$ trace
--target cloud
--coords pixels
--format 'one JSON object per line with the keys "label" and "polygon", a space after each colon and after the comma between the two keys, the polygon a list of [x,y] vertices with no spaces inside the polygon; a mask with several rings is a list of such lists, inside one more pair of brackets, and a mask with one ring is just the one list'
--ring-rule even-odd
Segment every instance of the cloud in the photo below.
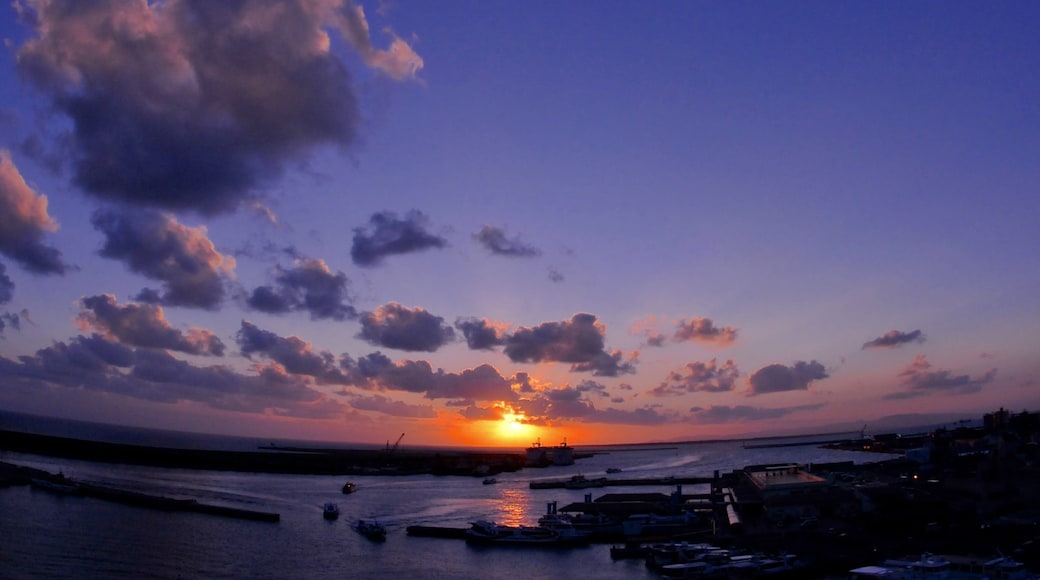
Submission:
{"label": "cloud", "polygon": [[649,394],[657,396],[680,395],[695,392],[724,392],[732,390],[740,373],[733,359],[728,359],[720,367],[714,357],[706,363],[700,362],[691,362],[684,366],[685,373],[676,370],[669,373],[668,378],[657,387],[651,390]]}
{"label": "cloud", "polygon": [[78,315],[77,320],[84,329],[96,331],[106,338],[114,339],[126,345],[150,348],[168,349],[196,355],[222,356],[224,352],[224,345],[216,335],[206,329],[192,328],[186,334],[171,327],[165,319],[162,307],[148,304],[131,304],[119,305],[115,296],[105,294],[83,298],[80,302],[84,310]]}
{"label": "cloud", "polygon": [[99,210],[92,217],[93,226],[105,235],[106,239],[100,254],[105,257],[124,261],[131,271],[163,283],[166,291],[161,296],[161,303],[165,305],[215,309],[222,302],[225,293],[224,280],[234,271],[235,261],[233,257],[220,254],[208,238],[204,227],[194,228],[181,224],[168,215],[153,211],[121,212]]}
{"label": "cloud", "polygon": [[31,356],[22,356],[16,361],[0,356],[0,376],[6,384],[45,389],[52,387],[74,388],[114,394],[161,403],[196,402],[212,408],[248,413],[311,418],[331,418],[345,415],[350,409],[311,387],[305,379],[288,375],[278,367],[263,367],[254,375],[241,374],[223,365],[199,367],[173,357],[166,350],[136,349],[109,340],[95,334],[89,337],[79,336],[67,342],[57,342]]}
{"label": "cloud", "polygon": [[942,393],[954,395],[967,394],[978,392],[986,384],[995,379],[997,368],[990,368],[983,375],[974,378],[966,374],[962,375],[954,375],[948,370],[932,370],[932,364],[926,360],[925,355],[917,355],[914,360],[898,375],[901,379],[904,391],[886,395],[885,399],[905,399],[935,393]]}
{"label": "cloud", "polygon": [[587,382],[575,387],[566,387],[543,390],[531,397],[523,399],[516,405],[527,418],[527,422],[534,424],[548,424],[562,420],[580,420],[585,423],[594,423],[636,425],[657,425],[676,420],[676,416],[671,413],[663,414],[651,408],[643,408],[632,410],[627,410],[612,408],[598,409],[586,396],[590,393],[603,394],[596,383]]}
{"label": "cloud", "polygon": [[261,329],[249,322],[243,320],[235,338],[243,356],[250,358],[254,355],[260,355],[281,365],[288,373],[313,377],[321,384],[352,384],[363,379],[348,376],[343,371],[332,354],[326,351],[315,351],[311,344],[295,336],[282,337],[272,332]]}
{"label": "cloud", "polygon": [[787,366],[780,364],[772,364],[761,368],[751,375],[748,382],[749,389],[747,394],[751,396],[779,392],[797,390],[807,390],[812,381],[825,379],[829,376],[821,363],[814,360],[810,362],[798,361],[791,366]]}
{"label": "cloud", "polygon": [[45,234],[57,230],[59,225],[48,215],[48,201],[46,196],[37,194],[26,182],[13,162],[8,151],[0,148],[0,253],[15,261],[28,271],[37,274],[63,274],[70,268],[62,260],[62,252],[41,242]]}
{"label": "cloud", "polygon": [[372,395],[370,396],[354,396],[349,399],[351,406],[358,410],[365,411],[373,411],[392,416],[415,418],[434,418],[438,415],[431,405],[416,405],[408,404],[402,401],[395,401],[380,395]]}
{"label": "cloud", "polygon": [[23,310],[22,313],[4,312],[0,312],[0,337],[8,325],[17,330],[20,330],[21,326],[21,318],[25,315],[26,311]]}
{"label": "cloud", "polygon": [[557,362],[572,363],[571,371],[590,371],[603,376],[616,376],[620,374],[634,372],[634,365],[629,362],[622,362],[620,350],[608,353],[604,349],[605,328],[592,314],[578,313],[568,321],[556,322],[546,322],[534,327],[521,327],[506,338],[504,353],[514,362]]}
{"label": "cloud", "polygon": [[341,320],[357,317],[357,312],[348,302],[348,278],[341,272],[332,273],[326,263],[320,259],[301,258],[296,260],[292,268],[288,269],[277,267],[274,285],[266,285],[255,288],[246,300],[248,306],[254,310],[274,314],[280,314],[292,311],[304,311],[309,312],[311,319],[324,319]]}
{"label": "cloud", "polygon": [[540,255],[541,251],[534,247],[521,241],[518,236],[510,240],[503,229],[485,224],[477,233],[473,234],[473,239],[492,254],[509,257],[535,257]]}
{"label": "cloud", "polygon": [[742,405],[732,406],[720,406],[694,407],[690,409],[691,418],[695,423],[714,424],[765,420],[781,418],[790,414],[805,411],[818,410],[826,405],[819,403],[781,408],[765,408]]}
{"label": "cloud", "polygon": [[555,268],[548,268],[548,278],[551,282],[558,283],[562,283],[565,279],[564,275]]}
{"label": "cloud", "polygon": [[14,293],[14,284],[10,277],[6,273],[6,268],[4,264],[0,262],[0,304],[4,304],[12,300]]}
{"label": "cloud", "polygon": [[649,347],[663,347],[667,337],[654,326],[659,322],[656,316],[648,316],[645,318],[637,321],[631,326],[630,333],[634,336],[642,336],[644,340],[644,344]]}
{"label": "cloud", "polygon": [[380,365],[370,380],[382,388],[423,394],[427,399],[459,399],[493,401],[514,401],[517,397],[511,386],[511,382],[505,378],[492,366],[485,364],[457,373],[446,372],[442,369],[434,370],[428,361],[403,360],[389,365]]}
{"label": "cloud", "polygon": [[920,329],[908,332],[904,332],[896,330],[892,330],[879,337],[864,343],[861,349],[880,348],[894,348],[909,343],[914,342],[921,343],[925,341],[925,337]]}
{"label": "cloud", "polygon": [[572,364],[571,368],[571,372],[591,372],[596,376],[601,376],[616,377],[625,374],[631,374],[636,372],[635,361],[638,361],[638,352],[634,353],[629,356],[629,360],[623,360],[624,354],[619,350],[615,350],[609,353],[605,352],[600,352],[593,356],[591,360]]}
{"label": "cloud", "polygon": [[302,160],[323,145],[346,146],[355,142],[360,126],[359,104],[346,66],[332,51],[328,30],[336,30],[368,65],[398,79],[412,78],[423,63],[408,43],[390,32],[390,48],[381,51],[372,47],[364,12],[346,0],[288,0],[280,2],[202,2],[182,0],[159,2],[24,0],[18,5],[23,19],[37,34],[18,49],[17,68],[71,123],[70,144],[75,183],[88,193],[111,200],[172,210],[190,209],[210,213],[232,210],[253,197],[255,190],[281,175],[286,164]]}
{"label": "cloud", "polygon": [[684,319],[679,321],[673,337],[673,341],[680,342],[694,341],[724,345],[728,345],[733,343],[737,337],[737,329],[729,326],[722,328],[716,327],[712,319],[699,317],[688,320]]}
{"label": "cloud", "polygon": [[362,331],[356,336],[371,344],[400,350],[434,352],[445,344],[455,340],[455,334],[451,327],[445,325],[442,317],[436,316],[419,307],[411,309],[396,303],[388,303],[371,312],[365,312],[361,316]]}
{"label": "cloud", "polygon": [[444,248],[447,244],[446,240],[427,231],[428,218],[421,211],[413,210],[400,220],[395,212],[386,211],[373,214],[370,218],[369,227],[356,227],[351,250],[351,255],[354,263],[360,266],[374,266],[380,264],[386,256],[413,253],[433,248]]}
{"label": "cloud", "polygon": [[509,325],[484,319],[470,318],[460,318],[456,319],[454,327],[463,333],[468,346],[471,350],[489,350],[495,347],[503,345]]}

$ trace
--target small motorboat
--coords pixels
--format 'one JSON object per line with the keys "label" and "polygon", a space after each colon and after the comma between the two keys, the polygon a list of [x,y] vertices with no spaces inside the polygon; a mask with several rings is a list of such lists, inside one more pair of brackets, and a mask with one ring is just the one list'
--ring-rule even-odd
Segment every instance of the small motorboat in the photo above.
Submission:
{"label": "small motorboat", "polygon": [[369,520],[359,519],[354,526],[354,529],[358,531],[360,534],[373,541],[385,541],[387,532],[383,525],[374,520]]}
{"label": "small motorboat", "polygon": [[348,481],[343,485],[342,490],[342,494],[349,494],[354,493],[357,489],[357,485],[353,482]]}
{"label": "small motorboat", "polygon": [[484,479],[483,480],[483,484],[486,485],[496,484],[497,483],[497,479],[493,477],[488,477]]}
{"label": "small motorboat", "polygon": [[339,514],[339,510],[337,504],[330,502],[324,504],[323,509],[323,517],[327,520],[334,520],[338,518]]}

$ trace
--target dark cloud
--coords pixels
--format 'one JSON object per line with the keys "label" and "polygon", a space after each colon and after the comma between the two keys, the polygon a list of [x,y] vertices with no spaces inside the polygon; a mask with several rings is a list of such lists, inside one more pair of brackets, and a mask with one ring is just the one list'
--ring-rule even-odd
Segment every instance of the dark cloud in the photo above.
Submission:
{"label": "dark cloud", "polygon": [[822,409],[825,405],[821,403],[779,408],[765,408],[742,405],[732,406],[724,406],[694,407],[690,409],[693,422],[705,424],[714,424],[765,420],[781,418],[792,413]]}
{"label": "dark cloud", "polygon": [[459,415],[468,420],[473,421],[497,421],[504,419],[504,409],[497,406],[492,406],[484,408],[471,404],[459,410]]}
{"label": "dark cloud", "polygon": [[55,231],[59,226],[48,214],[46,196],[39,195],[30,188],[11,159],[8,151],[0,149],[0,253],[15,261],[28,271],[37,274],[64,274],[70,267],[63,262],[61,252],[43,243],[43,238],[47,232]]}
{"label": "dark cloud", "polygon": [[360,266],[375,266],[382,262],[383,258],[393,255],[413,253],[433,248],[444,248],[447,244],[446,240],[427,231],[428,218],[420,211],[413,210],[400,220],[395,212],[386,211],[373,214],[370,219],[369,226],[355,229],[351,254],[354,263]]}
{"label": "dark cloud", "polygon": [[243,320],[235,338],[243,356],[250,358],[254,355],[260,355],[279,364],[290,374],[313,376],[319,383],[349,385],[363,380],[346,374],[337,362],[335,356],[326,351],[316,351],[311,344],[295,336],[283,337],[269,331],[263,330],[249,322]]}
{"label": "dark cloud", "polygon": [[486,319],[468,318],[457,318],[454,326],[463,333],[469,348],[473,350],[488,350],[504,344],[506,326]]}
{"label": "dark cloud", "polygon": [[806,390],[813,381],[825,379],[829,376],[821,363],[814,360],[809,362],[797,361],[791,367],[780,364],[772,364],[761,368],[752,374],[749,379],[748,396],[795,390]]}
{"label": "dark cloud", "polygon": [[128,213],[109,211],[97,211],[92,218],[93,226],[105,235],[106,240],[100,252],[102,256],[123,261],[131,271],[164,283],[165,289],[161,302],[166,305],[214,309],[222,302],[225,293],[224,280],[234,270],[235,262],[232,257],[220,254],[206,235],[205,229],[189,227],[162,213],[147,211]]}
{"label": "dark cloud", "polygon": [[275,277],[275,284],[256,287],[247,299],[248,306],[254,310],[274,314],[280,314],[292,311],[307,311],[312,319],[324,319],[341,320],[357,317],[357,312],[349,303],[348,286],[349,282],[345,274],[341,272],[332,273],[327,265],[322,259],[296,259],[294,266],[289,269],[278,268]]}
{"label": "dark cloud", "polygon": [[631,374],[636,372],[636,368],[634,362],[638,357],[632,356],[630,361],[623,360],[623,353],[619,350],[615,350],[609,353],[603,352],[597,353],[590,361],[571,364],[571,372],[591,372],[596,376],[616,377],[625,374]]}
{"label": "dark cloud", "polygon": [[500,228],[488,225],[484,225],[480,230],[473,235],[473,239],[484,248],[493,254],[508,257],[535,257],[541,254],[540,250],[521,241],[518,237],[508,238],[504,230]]}
{"label": "dark cloud", "polygon": [[380,395],[372,395],[370,396],[357,396],[350,398],[350,403],[353,408],[364,411],[373,411],[392,416],[415,418],[434,418],[438,415],[431,405],[416,405],[408,404],[402,401],[395,401]]}
{"label": "dark cloud", "polygon": [[4,304],[12,300],[14,293],[14,284],[10,277],[6,273],[6,268],[4,264],[0,262],[0,304]]}
{"label": "dark cloud", "polygon": [[17,330],[20,330],[21,320],[20,314],[9,312],[0,312],[0,336],[2,336],[7,326],[10,326]]}
{"label": "dark cloud", "polygon": [[514,401],[517,397],[511,387],[511,382],[500,375],[494,367],[486,364],[457,373],[446,372],[442,369],[433,370],[429,362],[405,360],[380,368],[378,375],[371,380],[383,388],[424,394],[427,399],[461,399],[489,401]]}
{"label": "dark cloud", "polygon": [[303,160],[320,145],[347,146],[355,141],[359,128],[359,109],[346,66],[329,50],[328,29],[337,30],[344,41],[356,49],[364,62],[394,78],[411,78],[423,63],[406,42],[391,34],[391,48],[379,51],[372,46],[363,10],[344,0],[297,0],[274,3],[176,0],[147,2],[61,0],[19,4],[24,20],[37,34],[18,49],[18,70],[71,121],[72,162],[75,181],[85,191],[107,199],[172,210],[190,209],[211,213],[233,209],[281,173],[287,163]]}
{"label": "dark cloud", "polygon": [[358,337],[374,345],[406,351],[422,351],[433,352],[456,338],[453,329],[445,324],[443,318],[434,315],[419,307],[411,309],[396,303],[389,303],[378,308],[374,311],[363,313],[360,318],[362,327]]}
{"label": "dark cloud", "polygon": [[656,396],[679,395],[695,392],[724,392],[733,390],[740,373],[733,359],[728,359],[720,367],[713,357],[708,363],[700,362],[692,362],[685,365],[683,371],[673,371],[669,374],[667,379],[648,393]]}
{"label": "dark cloud", "polygon": [[599,323],[594,315],[580,313],[574,315],[569,321],[555,322],[546,322],[534,327],[521,327],[506,338],[504,353],[514,362],[547,362],[590,363],[598,356],[604,354],[604,339],[605,327]]}
{"label": "dark cloud", "polygon": [[920,343],[925,341],[925,337],[920,329],[908,332],[904,332],[896,330],[892,330],[879,337],[878,337],[863,344],[862,349],[877,348],[893,348],[905,344],[915,342]]}
{"label": "dark cloud", "polygon": [[162,403],[194,402],[218,409],[249,413],[315,418],[330,418],[347,414],[348,408],[309,386],[305,378],[288,375],[279,367],[264,367],[255,375],[244,375],[224,366],[199,367],[173,357],[165,350],[135,349],[96,335],[77,337],[67,342],[57,342],[31,356],[23,356],[16,361],[0,356],[0,380],[8,384],[43,388],[58,386],[110,393]]}
{"label": "dark cloud", "polygon": [[115,297],[111,295],[98,295],[81,299],[83,310],[76,319],[85,329],[92,330],[127,345],[149,348],[169,349],[196,355],[222,356],[224,352],[224,345],[216,335],[206,329],[192,328],[186,334],[171,327],[165,318],[161,307],[148,304],[129,304],[119,305]]}
{"label": "dark cloud", "polygon": [[560,272],[553,268],[548,269],[548,278],[551,282],[558,283],[562,283],[565,279],[564,275]]}
{"label": "dark cloud", "polygon": [[737,329],[728,326],[723,328],[718,328],[710,318],[697,317],[689,320],[680,320],[673,336],[673,341],[680,342],[694,341],[727,345],[731,344],[737,339]]}
{"label": "dark cloud", "polygon": [[986,384],[994,380],[997,368],[990,368],[981,376],[973,378],[969,375],[954,375],[948,370],[932,370],[932,365],[924,355],[917,355],[914,360],[899,374],[904,391],[890,394],[884,398],[891,399],[904,399],[938,393],[957,395],[978,392]]}
{"label": "dark cloud", "polygon": [[630,425],[657,425],[678,419],[672,414],[663,414],[651,408],[643,408],[632,410],[624,410],[613,408],[598,409],[586,396],[591,393],[604,394],[598,383],[586,382],[578,386],[544,390],[531,397],[523,399],[517,406],[527,418],[527,422],[534,424],[548,424],[562,420],[580,420],[586,423],[621,424]]}

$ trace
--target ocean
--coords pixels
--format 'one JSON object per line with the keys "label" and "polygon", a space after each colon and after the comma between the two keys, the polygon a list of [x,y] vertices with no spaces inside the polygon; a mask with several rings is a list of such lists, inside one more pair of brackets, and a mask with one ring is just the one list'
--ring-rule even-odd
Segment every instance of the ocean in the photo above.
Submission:
{"label": "ocean", "polygon": [[[800,446],[748,449],[738,441],[703,443],[665,443],[643,446],[585,447],[572,441],[578,451],[596,453],[571,465],[500,474],[495,485],[483,485],[481,478],[430,476],[309,476],[186,470],[88,462],[0,451],[0,460],[68,475],[77,480],[177,498],[281,514],[279,523],[255,522],[194,513],[166,512],[89,498],[57,495],[27,486],[0,487],[0,578],[416,578],[658,578],[640,560],[611,560],[608,544],[547,550],[471,546],[460,540],[406,536],[409,525],[463,527],[480,518],[511,525],[534,524],[552,500],[564,504],[583,500],[585,494],[671,492],[674,487],[612,487],[587,490],[529,489],[530,481],[605,474],[608,468],[621,468],[626,478],[706,475],[754,464],[793,462],[801,464],[838,461],[871,462],[892,456]],[[268,441],[116,428],[103,439],[156,444],[193,442],[192,448],[228,448],[264,444]],[[387,526],[387,541],[375,544],[354,531],[350,524],[358,518],[373,518]],[[339,520],[323,520],[322,505],[330,501],[338,503],[341,513]],[[68,423],[57,434],[75,437],[83,425]],[[358,491],[344,496],[339,490],[348,479],[357,483]],[[13,429],[10,415],[4,417],[0,427]],[[708,491],[684,485],[684,493]]]}

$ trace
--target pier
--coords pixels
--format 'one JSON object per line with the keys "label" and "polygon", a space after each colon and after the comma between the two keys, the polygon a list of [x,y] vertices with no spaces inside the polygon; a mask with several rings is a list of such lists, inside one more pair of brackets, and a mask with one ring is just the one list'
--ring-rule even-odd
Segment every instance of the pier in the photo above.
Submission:
{"label": "pier", "polygon": [[569,479],[534,481],[529,483],[529,489],[579,489],[615,486],[649,486],[693,484],[710,484],[718,480],[713,476],[660,477],[644,478],[613,478],[601,477],[593,479],[576,479],[576,476]]}

